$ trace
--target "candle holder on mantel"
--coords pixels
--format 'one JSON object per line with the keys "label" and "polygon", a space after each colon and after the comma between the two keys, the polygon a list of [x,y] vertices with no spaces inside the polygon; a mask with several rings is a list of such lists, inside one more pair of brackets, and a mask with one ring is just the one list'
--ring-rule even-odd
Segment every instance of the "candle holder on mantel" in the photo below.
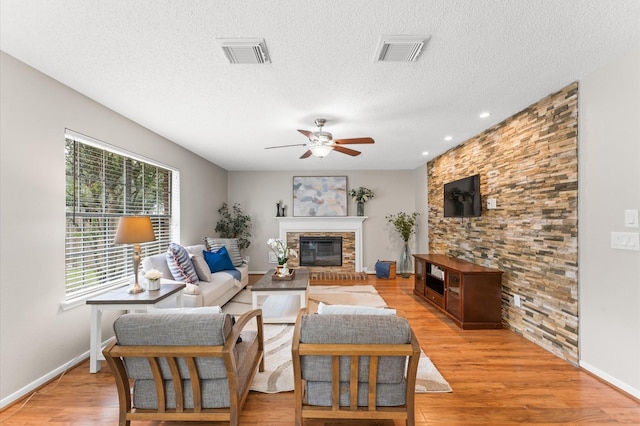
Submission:
{"label": "candle holder on mantel", "polygon": [[281,203],[282,202],[277,202],[276,204],[277,210],[276,217],[286,217],[286,206]]}

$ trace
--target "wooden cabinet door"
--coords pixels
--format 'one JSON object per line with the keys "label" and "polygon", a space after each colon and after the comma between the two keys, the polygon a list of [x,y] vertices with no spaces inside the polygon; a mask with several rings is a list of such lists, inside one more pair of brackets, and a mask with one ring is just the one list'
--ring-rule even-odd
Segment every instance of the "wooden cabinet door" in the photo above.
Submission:
{"label": "wooden cabinet door", "polygon": [[446,280],[447,285],[446,286],[445,309],[448,312],[456,318],[462,321],[461,314],[461,303],[462,299],[461,294],[461,277],[459,273],[448,270]]}
{"label": "wooden cabinet door", "polygon": [[416,293],[425,296],[425,283],[426,279],[425,274],[425,263],[419,259],[415,259],[415,266],[414,289]]}

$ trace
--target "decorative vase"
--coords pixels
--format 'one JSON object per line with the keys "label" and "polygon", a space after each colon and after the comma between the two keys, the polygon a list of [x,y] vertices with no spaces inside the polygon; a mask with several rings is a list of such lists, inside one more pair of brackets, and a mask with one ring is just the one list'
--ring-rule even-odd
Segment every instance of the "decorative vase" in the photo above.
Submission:
{"label": "decorative vase", "polygon": [[283,263],[285,264],[281,265],[280,274],[281,277],[284,277],[289,275],[289,271],[287,263]]}
{"label": "decorative vase", "polygon": [[147,282],[147,289],[150,291],[159,290],[160,288],[160,280],[158,279],[148,279]]}
{"label": "decorative vase", "polygon": [[276,217],[280,217],[282,216],[281,211],[280,203],[278,203],[280,202],[276,203],[277,210]]}
{"label": "decorative vase", "polygon": [[357,202],[357,216],[364,216],[364,202]]}
{"label": "decorative vase", "polygon": [[408,241],[404,241],[402,252],[400,257],[399,272],[403,278],[409,278],[411,273],[411,265],[412,267],[411,257],[408,245]]}

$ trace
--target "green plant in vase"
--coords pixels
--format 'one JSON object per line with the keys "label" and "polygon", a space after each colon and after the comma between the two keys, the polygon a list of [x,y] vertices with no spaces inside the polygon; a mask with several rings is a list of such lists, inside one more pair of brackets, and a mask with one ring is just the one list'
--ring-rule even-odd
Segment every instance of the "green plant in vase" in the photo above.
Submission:
{"label": "green plant in vase", "polygon": [[399,213],[388,215],[385,217],[389,223],[393,225],[396,230],[401,236],[404,242],[403,249],[400,259],[399,271],[403,278],[409,278],[411,271],[411,260],[408,245],[408,241],[415,232],[417,225],[417,218],[419,215],[418,211],[410,214],[399,212]]}
{"label": "green plant in vase", "polygon": [[371,189],[362,186],[357,189],[350,189],[349,194],[352,198],[357,204],[357,216],[364,216],[364,203],[370,199],[374,198],[375,194]]}

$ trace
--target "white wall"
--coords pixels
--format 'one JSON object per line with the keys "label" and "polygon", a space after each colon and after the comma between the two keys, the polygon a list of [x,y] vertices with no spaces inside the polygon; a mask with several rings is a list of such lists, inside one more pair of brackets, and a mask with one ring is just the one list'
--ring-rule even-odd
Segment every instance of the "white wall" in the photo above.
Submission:
{"label": "white wall", "polygon": [[[278,236],[278,224],[274,218],[276,214],[276,202],[280,200],[287,206],[286,215],[292,217],[292,185],[294,176],[347,176],[348,189],[364,186],[373,190],[376,196],[365,204],[365,215],[369,218],[364,222],[363,235],[364,248],[363,265],[371,273],[375,272],[375,264],[378,259],[398,261],[402,247],[402,241],[399,235],[385,219],[386,215],[402,211],[406,212],[421,211],[422,216],[426,216],[426,165],[414,170],[374,171],[356,171],[342,170],[310,173],[306,171],[229,172],[229,203],[239,202],[246,213],[251,215],[253,224],[252,243],[247,252],[250,257],[250,268],[252,272],[263,272],[275,266],[268,263],[268,249],[266,242],[269,238]],[[416,249],[426,250],[426,245],[422,240],[426,239],[427,229],[423,228],[418,231],[424,235],[419,246],[415,237],[410,240],[411,253],[416,253]],[[417,205],[415,194],[421,186],[424,199],[422,206]],[[355,202],[348,198],[348,215],[355,216]],[[314,158],[301,161],[319,161]]]}
{"label": "white wall", "polygon": [[639,228],[624,228],[624,209],[640,209],[640,48],[582,79],[579,88],[579,253],[580,365],[640,399],[640,252],[616,250],[610,247],[610,235],[611,231],[640,232]]}
{"label": "white wall", "polygon": [[[189,244],[200,241],[204,229],[213,229],[217,220],[216,210],[227,198],[227,184],[226,171],[64,86],[2,52],[0,58],[0,341],[0,395],[2,407],[46,379],[51,372],[63,367],[76,357],[88,351],[90,310],[83,306],[64,312],[58,308],[64,298],[65,256],[65,179],[64,130],[68,128],[179,169],[181,173],[181,191],[182,243]],[[104,336],[110,336],[112,315],[105,315]]]}
{"label": "white wall", "polygon": [[416,235],[416,251],[413,253],[428,253],[429,242],[428,223],[428,181],[427,166],[426,164],[415,169],[413,177],[415,184],[414,198],[415,198],[416,211],[420,213]]}

